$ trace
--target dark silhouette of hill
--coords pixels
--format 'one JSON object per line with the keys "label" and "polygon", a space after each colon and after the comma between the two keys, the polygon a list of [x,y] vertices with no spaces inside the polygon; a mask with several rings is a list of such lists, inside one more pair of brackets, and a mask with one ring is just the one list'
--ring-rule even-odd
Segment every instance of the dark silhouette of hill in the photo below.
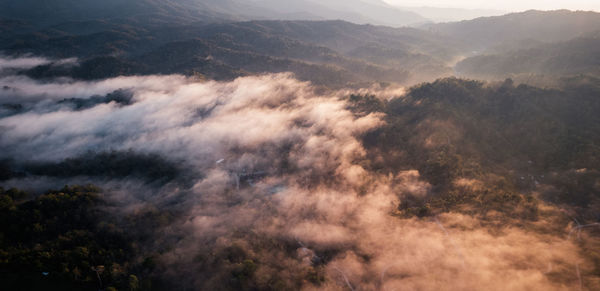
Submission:
{"label": "dark silhouette of hill", "polygon": [[50,1],[28,0],[17,1],[3,0],[0,4],[0,17],[30,21],[40,25],[49,25],[67,21],[81,21],[101,19],[123,22],[124,21],[144,24],[153,23],[175,23],[265,19],[275,19],[288,20],[311,19],[316,20],[339,19],[359,23],[369,23],[394,26],[401,26],[425,22],[427,20],[415,13],[401,10],[393,7],[381,1],[371,1],[357,0],[345,1],[331,0],[316,2],[305,0],[280,1],[204,0],[132,0],[125,1],[113,0],[100,1],[86,0],[56,0]]}
{"label": "dark silhouette of hill", "polygon": [[[82,0],[56,0],[50,1],[28,0],[18,1],[2,0],[0,4],[0,17],[23,20],[42,26],[55,24],[70,21],[85,21],[102,19],[116,21],[125,21],[146,23],[157,22],[167,22],[212,21],[229,18],[227,14],[221,14],[209,8],[210,0],[205,1],[183,0],[131,0],[127,1],[111,0],[104,1]],[[224,4],[231,1],[223,0]]]}

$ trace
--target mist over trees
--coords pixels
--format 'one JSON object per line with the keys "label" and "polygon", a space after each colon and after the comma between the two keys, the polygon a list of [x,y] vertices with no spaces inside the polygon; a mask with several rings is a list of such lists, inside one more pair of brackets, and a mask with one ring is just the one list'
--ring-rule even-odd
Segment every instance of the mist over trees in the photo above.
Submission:
{"label": "mist over trees", "polygon": [[473,77],[478,76],[486,78],[500,78],[508,76],[547,75],[555,78],[563,76],[576,75],[584,75],[599,76],[600,74],[597,57],[600,53],[600,37],[592,35],[586,37],[582,37],[563,42],[557,43],[537,45],[533,47],[486,55],[482,55],[468,58],[460,62],[456,65],[456,71],[464,75]]}
{"label": "mist over trees", "polygon": [[433,25],[419,15],[390,7],[381,1],[155,0],[113,1],[0,1],[0,283],[10,290],[63,289],[145,290],[600,290],[600,75],[599,50],[600,14],[594,12],[532,11]]}

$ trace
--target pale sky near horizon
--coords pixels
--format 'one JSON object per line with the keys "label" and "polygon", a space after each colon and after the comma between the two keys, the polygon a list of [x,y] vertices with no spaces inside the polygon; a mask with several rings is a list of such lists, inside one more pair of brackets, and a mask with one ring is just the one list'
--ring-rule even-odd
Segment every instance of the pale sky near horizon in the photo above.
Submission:
{"label": "pale sky near horizon", "polygon": [[417,7],[428,6],[432,7],[455,8],[480,9],[491,9],[509,11],[522,11],[531,9],[544,10],[569,9],[572,10],[589,10],[600,11],[600,0],[382,0],[392,5]]}

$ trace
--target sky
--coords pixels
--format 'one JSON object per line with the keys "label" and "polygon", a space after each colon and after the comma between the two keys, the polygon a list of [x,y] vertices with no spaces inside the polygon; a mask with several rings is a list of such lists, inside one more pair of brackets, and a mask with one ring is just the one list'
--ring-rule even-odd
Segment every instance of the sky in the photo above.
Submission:
{"label": "sky", "polygon": [[387,3],[400,6],[410,6],[419,7],[424,6],[473,9],[493,9],[509,11],[520,11],[532,9],[543,10],[568,9],[573,10],[589,10],[600,11],[600,0],[499,0],[490,1],[472,0],[383,0]]}

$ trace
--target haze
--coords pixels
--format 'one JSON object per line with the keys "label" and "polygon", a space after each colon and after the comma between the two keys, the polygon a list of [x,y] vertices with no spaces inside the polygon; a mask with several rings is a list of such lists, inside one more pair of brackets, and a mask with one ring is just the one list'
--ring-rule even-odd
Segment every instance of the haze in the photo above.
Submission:
{"label": "haze", "polygon": [[387,0],[383,0],[387,3],[398,6],[406,6],[419,7],[424,6],[444,8],[483,9],[493,9],[516,12],[533,9],[540,10],[554,10],[559,9],[582,10],[587,10],[600,11],[600,1],[594,0],[576,0],[572,1],[566,0],[555,0],[551,1],[543,0],[514,0],[492,1],[468,0]]}

